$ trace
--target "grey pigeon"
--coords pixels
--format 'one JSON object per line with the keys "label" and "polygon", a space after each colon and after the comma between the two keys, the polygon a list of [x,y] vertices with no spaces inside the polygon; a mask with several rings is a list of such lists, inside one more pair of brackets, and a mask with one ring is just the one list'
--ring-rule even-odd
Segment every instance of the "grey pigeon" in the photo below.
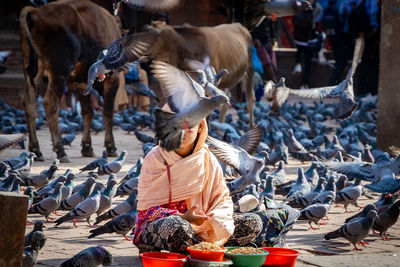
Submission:
{"label": "grey pigeon", "polygon": [[61,202],[59,209],[62,210],[71,210],[75,208],[78,204],[88,197],[94,185],[95,181],[94,177],[90,177],[85,181],[84,185],[79,191],[74,193],[69,197]]}
{"label": "grey pigeon", "polygon": [[369,184],[365,186],[367,188],[372,191],[382,193],[386,193],[395,194],[400,191],[400,179],[395,177],[393,173],[390,169],[383,169],[381,173],[381,177],[379,181],[378,182]]}
{"label": "grey pigeon", "polygon": [[120,185],[117,189],[116,194],[115,196],[119,196],[128,195],[132,193],[137,193],[138,190],[139,176],[137,176],[130,179],[124,183]]}
{"label": "grey pigeon", "polygon": [[107,164],[107,152],[108,151],[104,150],[101,158],[99,158],[93,161],[84,167],[80,169],[80,172],[88,171],[92,171],[99,167],[101,167]]}
{"label": "grey pigeon", "polygon": [[97,246],[95,247],[90,247],[83,250],[69,259],[63,262],[59,267],[88,267],[107,266],[111,266],[112,262],[112,254],[105,249],[101,246]]}
{"label": "grey pigeon", "polygon": [[287,179],[286,174],[284,168],[284,162],[282,159],[278,164],[278,168],[270,174],[274,179],[274,185],[280,185],[286,182]]}
{"label": "grey pigeon", "polygon": [[13,188],[15,184],[23,184],[23,182],[21,178],[16,174],[18,173],[10,173],[6,179],[0,184],[0,191],[6,191],[10,192]]}
{"label": "grey pigeon", "polygon": [[27,153],[26,152],[22,152],[19,156],[15,157],[8,158],[5,160],[3,162],[10,166],[11,170],[12,169],[16,166],[23,163],[24,162],[26,157],[27,157]]}
{"label": "grey pigeon", "polygon": [[27,247],[25,247],[23,251],[22,262],[22,267],[34,267],[37,262],[38,254],[40,249],[44,246],[46,239],[45,234],[41,231],[35,231],[32,237],[31,245]]}
{"label": "grey pigeon", "polygon": [[121,169],[123,164],[124,164],[126,157],[128,154],[126,151],[122,151],[119,157],[115,160],[104,165],[100,167],[98,167],[98,169],[96,173],[97,174],[100,176],[104,175],[108,175],[112,173],[118,173]]}
{"label": "grey pigeon", "polygon": [[265,17],[272,15],[274,13],[278,15],[279,17],[284,16],[288,16],[295,15],[299,12],[303,11],[312,10],[312,7],[309,1],[302,0],[298,1],[292,0],[273,0],[275,1],[267,0],[246,0],[245,3],[244,18],[245,16],[245,25],[250,31],[255,29],[263,21]]}
{"label": "grey pigeon", "polygon": [[140,95],[154,98],[157,101],[159,101],[159,99],[152,89],[150,89],[145,83],[141,82],[133,82],[135,83],[127,84],[126,86],[126,90],[131,94]]}
{"label": "grey pigeon", "polygon": [[[85,185],[85,183],[80,183],[82,184],[79,184],[73,187],[72,194],[73,194],[81,190]],[[100,177],[95,173],[90,173],[89,177],[87,178],[91,177],[95,179],[96,180]]]}
{"label": "grey pigeon", "polygon": [[134,193],[130,193],[132,194],[124,201],[120,203],[113,208],[101,215],[96,218],[96,222],[93,224],[97,225],[104,220],[108,220],[124,213],[130,210],[134,207],[137,196],[138,195]]}
{"label": "grey pigeon", "polygon": [[266,196],[268,198],[273,200],[275,196],[275,192],[273,184],[274,178],[275,177],[269,176],[268,176],[266,180],[261,181],[261,186],[262,192],[260,193],[260,197]]}
{"label": "grey pigeon", "polygon": [[100,200],[101,196],[100,191],[104,186],[102,183],[98,182],[95,186],[92,193],[86,199],[81,202],[73,209],[68,213],[55,221],[56,225],[54,226],[57,226],[65,222],[72,220],[74,220],[74,221],[73,224],[75,228],[76,226],[76,222],[75,220],[80,219],[86,219],[90,227],[90,217],[95,213],[96,213],[100,206]]}
{"label": "grey pigeon", "polygon": [[310,201],[309,205],[313,204],[320,203],[328,196],[332,196],[333,200],[335,200],[337,189],[336,191],[336,186],[334,178],[334,176],[332,176],[329,178],[324,190],[320,193],[313,199]]}
{"label": "grey pigeon", "polygon": [[333,99],[338,106],[338,109],[336,113],[336,117],[343,120],[344,119],[349,118],[354,111],[358,107],[354,99],[353,80],[353,76],[355,72],[359,62],[362,56],[364,48],[364,40],[363,35],[356,40],[355,50],[354,48],[353,64],[352,68],[348,72],[346,79],[336,86],[326,87],[311,89],[299,90],[295,90],[285,87],[279,87],[276,92],[275,102],[277,106],[281,106],[286,100],[290,93],[291,94],[305,98],[320,99]]}
{"label": "grey pigeon", "polygon": [[34,186],[35,188],[39,188],[45,186],[54,176],[54,175],[58,168],[57,165],[51,165],[48,170],[38,175],[25,178],[24,179],[25,185],[28,186]]}
{"label": "grey pigeon", "polygon": [[[30,246],[32,243],[33,236],[35,232],[39,231],[43,232],[43,228],[46,228],[43,221],[39,220],[34,223],[34,227],[32,231],[25,236],[24,247]],[[43,247],[41,244],[40,248]]]}
{"label": "grey pigeon", "polygon": [[311,189],[310,185],[305,177],[303,168],[298,168],[298,176],[295,183],[294,183],[286,197],[286,201],[290,201],[294,198],[300,197],[303,196],[308,193]]}
{"label": "grey pigeon", "polygon": [[155,118],[155,126],[156,136],[160,141],[160,146],[169,151],[178,149],[180,146],[184,130],[188,130],[199,124],[205,118],[216,108],[223,104],[230,102],[226,96],[220,95],[213,96],[210,98],[205,97],[204,88],[196,82],[187,74],[181,71],[175,67],[166,63],[159,61],[153,61],[152,67],[154,76],[159,80],[164,95],[172,112],[168,112],[157,108],[154,112]]}
{"label": "grey pigeon", "polygon": [[347,207],[351,204],[358,206],[357,202],[358,198],[362,195],[363,189],[363,187],[361,183],[361,179],[356,179],[356,182],[352,185],[347,187],[336,193],[335,203],[338,204],[343,204],[346,212],[348,212]]}
{"label": "grey pigeon", "polygon": [[16,165],[17,166],[12,167],[12,170],[18,171],[23,176],[21,177],[26,178],[28,177],[30,173],[31,167],[33,164],[36,157],[36,156],[33,152],[29,153],[25,159],[25,161],[20,164]]}
{"label": "grey pigeon", "polygon": [[114,179],[110,179],[112,180],[109,180],[105,189],[102,193],[101,191],[100,205],[96,213],[98,215],[102,214],[105,210],[108,210],[111,206],[113,202],[113,199],[116,193],[117,187],[117,181]]}
{"label": "grey pigeon", "polygon": [[208,136],[206,142],[209,146],[210,151],[215,155],[218,159],[234,168],[239,172],[241,176],[228,184],[231,194],[234,194],[242,191],[247,186],[259,180],[260,171],[264,168],[264,160],[254,157],[250,155],[243,149],[237,146],[229,144],[223,141]]}
{"label": "grey pigeon", "polygon": [[66,177],[62,175],[61,175],[55,179],[55,183],[49,184],[44,186],[38,190],[36,191],[35,195],[38,197],[42,198],[42,196],[47,196],[53,192],[56,184],[59,182],[64,183],[66,179]]}
{"label": "grey pigeon", "polygon": [[32,186],[28,186],[23,194],[28,196],[28,206],[27,210],[29,210],[32,206],[34,198],[34,187]]}
{"label": "grey pigeon", "polygon": [[374,210],[370,210],[366,217],[359,217],[355,219],[348,222],[337,230],[328,233],[323,237],[327,240],[342,237],[346,239],[353,245],[355,250],[362,250],[357,248],[356,244],[359,243],[365,247],[365,242],[361,241],[367,237],[369,232],[372,227],[377,216],[377,212]]}
{"label": "grey pigeon", "polygon": [[41,214],[45,216],[47,222],[48,222],[48,218],[50,214],[51,213],[59,208],[61,201],[61,188],[63,185],[62,183],[58,183],[55,188],[53,194],[46,198],[42,200],[38,203],[34,205],[28,210],[28,214],[40,213]]}
{"label": "grey pigeon", "polygon": [[120,184],[122,184],[127,181],[134,177],[136,177],[140,175],[143,162],[143,158],[141,157],[140,157],[135,165],[131,167],[131,168],[125,176],[119,183]]}
{"label": "grey pigeon", "polygon": [[287,203],[290,206],[294,208],[297,208],[302,209],[309,205],[310,202],[320,193],[324,190],[325,178],[320,178],[317,185],[309,192],[303,196],[295,199]]}
{"label": "grey pigeon", "polygon": [[115,217],[104,225],[90,231],[91,233],[92,234],[87,237],[89,238],[93,238],[93,237],[107,233],[115,233],[123,235],[128,241],[126,234],[132,229],[135,227],[137,216],[138,211],[136,209],[136,204],[131,210]]}
{"label": "grey pigeon", "polygon": [[17,143],[24,138],[24,134],[14,134],[6,135],[0,134],[0,152],[10,146]]}
{"label": "grey pigeon", "polygon": [[300,216],[297,220],[307,220],[310,226],[310,228],[314,230],[319,228],[314,228],[311,223],[314,223],[318,225],[323,225],[326,223],[319,223],[319,221],[327,215],[330,209],[332,200],[332,196],[327,196],[327,198],[321,203],[314,204],[306,207],[307,208],[302,209],[301,212]]}
{"label": "grey pigeon", "polygon": [[381,236],[382,240],[387,241],[391,240],[387,236],[387,230],[396,223],[399,217],[400,211],[400,200],[398,200],[389,208],[385,211],[381,213],[379,213],[379,218],[375,220],[372,229],[378,231],[380,236]]}

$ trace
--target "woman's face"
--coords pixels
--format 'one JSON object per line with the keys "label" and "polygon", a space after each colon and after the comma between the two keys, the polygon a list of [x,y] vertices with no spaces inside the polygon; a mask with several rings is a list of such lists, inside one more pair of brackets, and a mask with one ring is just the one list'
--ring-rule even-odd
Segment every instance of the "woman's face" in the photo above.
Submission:
{"label": "woman's face", "polygon": [[199,130],[199,125],[201,124],[199,124],[194,127],[188,130],[185,130],[184,132],[184,136],[182,140],[180,148],[185,147],[186,147],[193,144],[195,141],[197,137]]}

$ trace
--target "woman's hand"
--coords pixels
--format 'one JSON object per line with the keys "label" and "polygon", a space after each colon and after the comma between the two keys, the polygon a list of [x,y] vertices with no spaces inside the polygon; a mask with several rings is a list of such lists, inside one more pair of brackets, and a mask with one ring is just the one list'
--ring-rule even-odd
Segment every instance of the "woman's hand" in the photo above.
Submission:
{"label": "woman's hand", "polygon": [[179,216],[183,219],[187,220],[190,223],[197,225],[201,225],[204,221],[208,220],[210,216],[205,215],[203,211],[202,213],[201,211],[202,215],[198,215],[194,214],[194,212],[198,207],[198,205],[196,205],[192,207],[184,214],[176,214]]}

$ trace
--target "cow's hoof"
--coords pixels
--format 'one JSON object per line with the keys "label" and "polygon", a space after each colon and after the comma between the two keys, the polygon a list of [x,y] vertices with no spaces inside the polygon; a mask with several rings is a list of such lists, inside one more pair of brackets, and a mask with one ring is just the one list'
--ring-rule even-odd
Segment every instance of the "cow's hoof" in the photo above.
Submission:
{"label": "cow's hoof", "polygon": [[32,151],[31,149],[31,152],[35,153],[36,156],[35,161],[44,161],[44,159],[43,154],[39,151]]}
{"label": "cow's hoof", "polygon": [[58,158],[61,164],[62,163],[71,163],[71,162],[68,158],[67,156],[63,156],[65,157]]}
{"label": "cow's hoof", "polygon": [[95,155],[92,149],[88,149],[90,150],[83,150],[81,151],[81,155],[84,157],[95,157]]}

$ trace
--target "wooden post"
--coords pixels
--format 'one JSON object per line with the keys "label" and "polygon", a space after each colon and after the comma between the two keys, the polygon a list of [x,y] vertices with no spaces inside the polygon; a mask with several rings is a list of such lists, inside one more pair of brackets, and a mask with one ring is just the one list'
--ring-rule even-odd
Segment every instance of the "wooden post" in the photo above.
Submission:
{"label": "wooden post", "polygon": [[400,147],[400,140],[399,136],[400,124],[400,64],[399,66],[400,58],[400,0],[386,0],[381,2],[381,29],[380,52],[380,65],[378,97],[378,102],[377,143],[379,148],[385,150],[392,145]]}
{"label": "wooden post", "polygon": [[20,267],[22,263],[22,255],[24,243],[24,239],[26,224],[28,201],[28,196],[16,193],[4,192],[0,192],[0,267]]}

